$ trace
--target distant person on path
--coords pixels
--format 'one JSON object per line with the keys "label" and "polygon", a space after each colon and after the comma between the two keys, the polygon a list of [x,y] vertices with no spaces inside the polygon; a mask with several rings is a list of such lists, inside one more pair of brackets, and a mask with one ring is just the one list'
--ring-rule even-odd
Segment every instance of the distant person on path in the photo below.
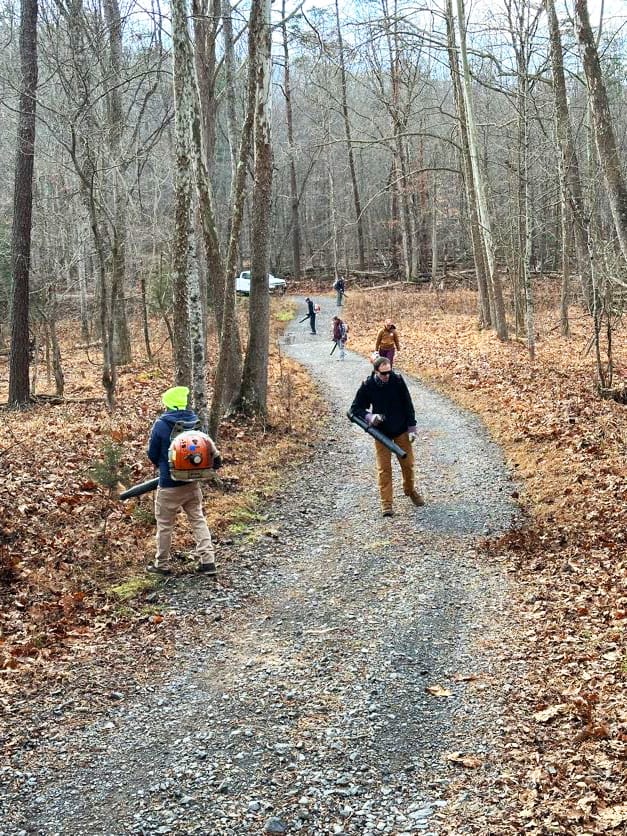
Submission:
{"label": "distant person on path", "polygon": [[344,278],[340,276],[335,280],[333,287],[337,294],[336,303],[337,307],[341,307],[343,304],[343,298],[345,294],[345,282]]}
{"label": "distant person on path", "polygon": [[[166,410],[153,425],[148,448],[148,458],[159,470],[159,484],[155,501],[156,533],[156,553],[154,562],[147,567],[148,571],[163,575],[171,575],[170,554],[174,525],[179,510],[183,510],[189,520],[196,543],[196,554],[199,560],[198,571],[216,575],[215,555],[210,532],[205,519],[202,504],[202,489],[198,482],[174,481],[171,476],[168,455],[174,425],[178,422],[183,422],[186,429],[196,429],[200,423],[195,413],[187,407],[189,388],[177,385],[163,393],[162,400]],[[221,457],[214,444],[213,469],[221,467]]]}
{"label": "distant person on path", "polygon": [[[413,444],[417,433],[414,406],[407,386],[401,375],[392,371],[391,361],[386,357],[380,356],[374,362],[374,371],[360,386],[353,401],[350,411],[378,429],[391,439],[408,454],[405,458],[398,457],[402,473],[404,494],[417,506],[424,506],[424,499],[415,486]],[[375,447],[381,508],[384,517],[393,516],[392,451],[375,439]]]}
{"label": "distant person on path", "polygon": [[339,317],[334,315],[333,320],[333,334],[334,348],[331,353],[337,348],[338,350],[338,359],[343,361],[345,358],[345,347],[348,337],[349,326]]}
{"label": "distant person on path", "polygon": [[399,352],[400,348],[397,330],[392,320],[388,319],[385,323],[383,328],[379,332],[376,340],[375,349],[380,356],[388,359],[392,368],[395,355],[395,352]]}
{"label": "distant person on path", "polygon": [[319,306],[315,305],[313,301],[308,297],[306,297],[305,301],[307,305],[308,311],[307,315],[301,320],[300,319],[300,323],[304,322],[309,319],[312,334],[316,334],[316,328],[315,324],[316,320],[316,314],[319,310]]}

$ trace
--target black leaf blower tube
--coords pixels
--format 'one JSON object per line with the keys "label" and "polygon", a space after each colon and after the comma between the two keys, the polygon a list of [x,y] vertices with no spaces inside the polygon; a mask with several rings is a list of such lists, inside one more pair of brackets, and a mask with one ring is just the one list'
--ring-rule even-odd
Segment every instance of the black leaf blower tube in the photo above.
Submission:
{"label": "black leaf blower tube", "polygon": [[373,427],[350,411],[346,413],[350,421],[360,427],[366,432],[381,443],[400,458],[405,458],[408,454],[391,439],[375,427]]}
{"label": "black leaf blower tube", "polygon": [[154,490],[158,487],[159,481],[159,476],[137,485],[133,486],[120,494],[119,499],[124,500],[135,497]]}

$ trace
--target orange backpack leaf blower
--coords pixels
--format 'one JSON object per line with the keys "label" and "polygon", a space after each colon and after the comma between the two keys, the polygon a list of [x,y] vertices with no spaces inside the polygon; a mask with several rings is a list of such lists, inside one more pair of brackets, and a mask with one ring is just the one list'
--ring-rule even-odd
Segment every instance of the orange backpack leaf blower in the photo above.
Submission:
{"label": "orange backpack leaf blower", "polygon": [[189,430],[179,434],[171,441],[168,453],[168,458],[171,478],[177,481],[196,481],[210,478],[213,472],[214,456],[216,452],[215,445],[209,436],[199,430]]}

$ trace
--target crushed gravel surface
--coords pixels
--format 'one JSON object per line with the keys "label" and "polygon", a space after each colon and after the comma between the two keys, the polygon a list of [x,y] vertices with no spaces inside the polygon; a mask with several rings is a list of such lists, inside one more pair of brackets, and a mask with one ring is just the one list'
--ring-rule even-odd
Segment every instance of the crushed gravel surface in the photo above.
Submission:
{"label": "crushed gravel surface", "polygon": [[[0,834],[292,834],[439,834],[447,815],[447,789],[461,766],[450,759],[451,752],[485,758],[499,724],[499,697],[486,687],[499,663],[491,649],[504,640],[508,581],[497,569],[483,565],[474,548],[478,538],[510,527],[516,514],[510,481],[498,450],[479,420],[415,381],[408,379],[418,418],[417,474],[428,504],[420,509],[398,495],[393,519],[380,517],[371,439],[344,417],[369,364],[349,351],[344,362],[330,356],[330,318],[335,311],[329,302],[319,319],[318,336],[309,335],[307,324],[294,325],[282,349],[307,367],[321,394],[322,438],[270,508],[255,537],[221,544],[218,582],[198,575],[166,583],[159,596],[164,612],[180,619],[180,643],[165,673],[147,683],[133,678],[110,685],[108,705],[91,706],[89,692],[64,694],[54,704],[22,706],[8,721],[21,724],[21,743],[0,767]],[[440,697],[426,690],[435,685],[446,692]]]}

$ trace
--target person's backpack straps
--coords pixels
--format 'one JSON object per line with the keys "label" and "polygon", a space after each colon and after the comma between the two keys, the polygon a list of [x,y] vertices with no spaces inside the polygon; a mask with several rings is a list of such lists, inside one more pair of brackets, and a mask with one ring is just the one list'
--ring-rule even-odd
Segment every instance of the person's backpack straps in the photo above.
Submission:
{"label": "person's backpack straps", "polygon": [[192,420],[180,420],[175,422],[170,433],[170,442],[178,435],[186,431],[201,430],[202,428],[200,419],[194,419]]}

